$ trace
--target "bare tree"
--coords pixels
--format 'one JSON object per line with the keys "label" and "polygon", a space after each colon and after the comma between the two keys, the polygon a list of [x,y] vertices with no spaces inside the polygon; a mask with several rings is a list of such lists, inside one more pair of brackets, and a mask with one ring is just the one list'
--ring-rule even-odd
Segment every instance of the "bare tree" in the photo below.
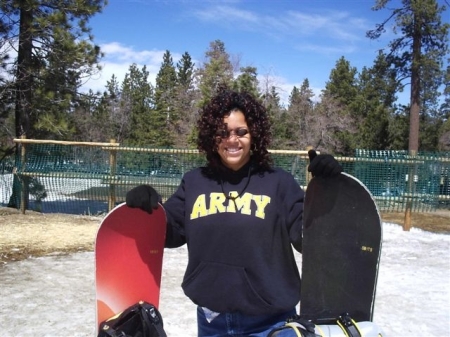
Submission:
{"label": "bare tree", "polygon": [[353,133],[357,131],[356,122],[350,115],[343,112],[344,108],[338,100],[329,95],[321,95],[321,101],[317,105],[314,111],[314,114],[309,121],[309,127],[310,143],[315,149],[329,153],[343,153],[345,145],[340,137],[336,135],[345,131]]}

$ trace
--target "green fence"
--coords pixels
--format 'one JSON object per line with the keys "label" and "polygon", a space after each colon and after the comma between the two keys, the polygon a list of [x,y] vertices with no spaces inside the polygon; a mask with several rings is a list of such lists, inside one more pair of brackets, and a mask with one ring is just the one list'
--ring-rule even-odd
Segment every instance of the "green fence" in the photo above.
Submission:
{"label": "green fence", "polygon": [[[119,203],[123,202],[126,192],[133,187],[142,184],[152,184],[165,199],[174,192],[182,176],[186,171],[205,164],[204,157],[194,150],[123,147],[115,143],[94,143],[27,140],[15,140],[21,145],[21,153],[17,157],[2,161],[0,169],[0,206],[6,205],[41,211],[46,213],[91,214],[104,213]],[[337,157],[346,172],[360,179],[373,194],[381,211],[404,211],[408,205],[415,212],[433,211],[439,208],[450,209],[450,153],[421,153],[413,158],[404,151],[375,151],[357,150],[354,157]],[[306,151],[271,151],[276,166],[281,167],[294,175],[295,179],[302,187],[306,186],[310,177],[307,171],[308,160]]]}

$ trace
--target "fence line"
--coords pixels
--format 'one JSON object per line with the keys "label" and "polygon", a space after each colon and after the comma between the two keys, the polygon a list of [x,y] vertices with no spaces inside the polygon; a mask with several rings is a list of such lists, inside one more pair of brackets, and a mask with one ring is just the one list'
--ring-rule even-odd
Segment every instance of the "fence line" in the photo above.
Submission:
{"label": "fence line", "polygon": [[[85,213],[106,212],[123,200],[127,190],[140,184],[152,184],[165,199],[172,194],[178,186],[182,176],[188,170],[205,164],[205,159],[197,150],[169,149],[123,146],[113,140],[108,143],[101,143],[24,139],[15,139],[21,150],[19,155],[0,167],[1,204],[6,204],[21,208],[23,213],[28,208],[49,212],[74,213]],[[450,153],[421,153],[412,157],[405,151],[385,151],[357,150],[354,157],[336,157],[346,172],[360,179],[372,193],[381,211],[405,211],[409,203],[413,212],[433,211],[437,208],[450,208]],[[283,150],[270,150],[275,165],[284,169],[292,174],[301,187],[305,188],[311,176],[307,171],[308,161],[307,151]]]}

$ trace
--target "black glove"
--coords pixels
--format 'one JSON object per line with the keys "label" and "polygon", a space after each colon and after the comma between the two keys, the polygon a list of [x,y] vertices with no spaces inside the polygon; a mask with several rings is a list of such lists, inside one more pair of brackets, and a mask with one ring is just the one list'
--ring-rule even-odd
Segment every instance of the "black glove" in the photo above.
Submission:
{"label": "black glove", "polygon": [[160,202],[161,198],[154,188],[149,185],[141,185],[134,188],[127,192],[126,197],[126,205],[132,208],[139,208],[151,214],[153,210],[158,208],[158,202]]}
{"label": "black glove", "polygon": [[341,166],[338,162],[332,155],[328,154],[323,154],[317,155],[315,150],[309,150],[308,155],[310,160],[310,164],[307,171],[311,172],[313,177],[331,177],[340,174],[343,170]]}

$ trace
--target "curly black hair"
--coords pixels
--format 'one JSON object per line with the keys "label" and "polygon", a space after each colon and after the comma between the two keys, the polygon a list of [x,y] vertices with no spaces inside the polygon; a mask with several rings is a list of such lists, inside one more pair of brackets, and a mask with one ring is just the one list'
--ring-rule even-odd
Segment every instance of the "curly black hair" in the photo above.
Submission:
{"label": "curly black hair", "polygon": [[197,123],[198,130],[197,147],[199,151],[205,153],[210,168],[217,168],[221,167],[221,160],[217,151],[220,140],[217,136],[217,130],[224,128],[224,117],[228,116],[232,110],[239,110],[244,114],[251,136],[251,141],[252,159],[259,169],[270,169],[272,165],[272,161],[267,149],[271,141],[272,133],[268,114],[264,106],[255,98],[250,94],[246,92],[238,92],[225,88],[221,88],[217,93],[200,111],[200,117]]}

